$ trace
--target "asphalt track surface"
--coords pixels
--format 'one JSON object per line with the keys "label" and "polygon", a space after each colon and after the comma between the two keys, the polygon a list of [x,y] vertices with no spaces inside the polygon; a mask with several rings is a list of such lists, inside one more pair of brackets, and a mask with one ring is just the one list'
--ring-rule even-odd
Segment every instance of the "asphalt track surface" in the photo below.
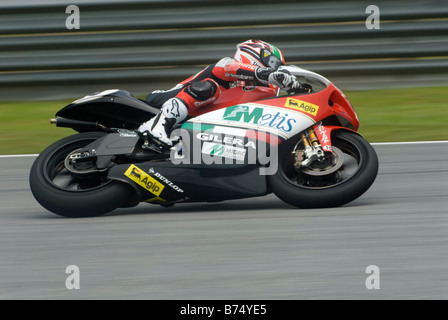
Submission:
{"label": "asphalt track surface", "polygon": [[[34,199],[28,187],[28,172],[35,157],[0,157],[0,299],[129,299],[166,300],[189,299],[201,300],[268,299],[281,300],[304,299],[448,299],[448,142],[374,145],[380,160],[380,174],[371,189],[352,203],[339,208],[306,210],[293,208],[272,196],[211,204],[180,204],[172,208],[143,204],[133,208],[118,209],[102,217],[76,219],[61,218],[45,210]],[[78,265],[80,273],[80,289],[68,290],[66,284],[68,265]],[[368,290],[366,286],[366,267],[375,264],[379,269],[380,288]]]}

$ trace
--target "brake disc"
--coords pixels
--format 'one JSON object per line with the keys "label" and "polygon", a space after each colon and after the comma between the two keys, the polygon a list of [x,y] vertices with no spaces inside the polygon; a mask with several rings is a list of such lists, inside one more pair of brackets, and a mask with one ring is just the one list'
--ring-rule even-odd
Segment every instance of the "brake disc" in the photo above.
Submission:
{"label": "brake disc", "polygon": [[327,152],[325,157],[323,161],[316,160],[306,167],[302,167],[301,170],[305,174],[313,176],[323,176],[331,174],[337,171],[342,167],[344,160],[342,151],[338,148],[333,146],[333,152]]}

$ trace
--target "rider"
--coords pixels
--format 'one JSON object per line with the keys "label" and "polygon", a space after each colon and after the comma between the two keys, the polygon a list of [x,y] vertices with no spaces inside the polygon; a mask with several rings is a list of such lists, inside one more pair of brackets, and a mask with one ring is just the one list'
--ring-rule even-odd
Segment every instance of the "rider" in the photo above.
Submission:
{"label": "rider", "polygon": [[189,112],[209,104],[216,100],[221,92],[236,86],[255,85],[278,87],[285,90],[297,89],[301,86],[294,76],[283,72],[277,71],[280,66],[286,64],[282,52],[276,47],[263,41],[250,39],[237,45],[237,50],[233,58],[227,57],[223,58],[216,63],[207,67],[199,73],[188,78],[169,90],[157,90],[148,95],[146,99],[147,103],[162,110],[157,116],[144,123],[139,127],[138,131],[143,132],[148,131],[151,136],[159,141],[164,145],[172,146],[169,134],[175,125],[185,120]]}

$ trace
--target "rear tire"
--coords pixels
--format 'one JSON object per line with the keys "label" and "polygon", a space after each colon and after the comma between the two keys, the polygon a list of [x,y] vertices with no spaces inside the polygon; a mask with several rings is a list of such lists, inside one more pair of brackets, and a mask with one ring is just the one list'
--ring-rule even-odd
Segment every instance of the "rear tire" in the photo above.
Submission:
{"label": "rear tire", "polygon": [[103,136],[106,133],[94,132],[86,132],[73,135],[62,139],[49,146],[37,157],[32,166],[29,179],[30,186],[32,193],[37,201],[46,209],[56,214],[66,217],[90,217],[102,215],[128,203],[135,191],[132,187],[122,182],[107,179],[107,172],[103,173],[94,172],[79,175],[71,172],[66,169],[64,164],[64,160],[68,154],[77,149],[81,148]]}
{"label": "rear tire", "polygon": [[352,201],[359,197],[367,191],[373,183],[376,178],[378,171],[378,160],[376,152],[371,145],[360,136],[352,132],[339,130],[333,133],[332,138],[333,146],[342,151],[344,161],[341,167],[336,171],[328,169],[329,175],[309,175],[305,170],[301,172],[297,172],[293,166],[294,159],[291,153],[298,139],[291,141],[287,141],[284,146],[280,146],[278,170],[274,175],[268,176],[268,181],[272,191],[276,196],[287,203],[300,208],[316,208],[337,207],[343,205]]}

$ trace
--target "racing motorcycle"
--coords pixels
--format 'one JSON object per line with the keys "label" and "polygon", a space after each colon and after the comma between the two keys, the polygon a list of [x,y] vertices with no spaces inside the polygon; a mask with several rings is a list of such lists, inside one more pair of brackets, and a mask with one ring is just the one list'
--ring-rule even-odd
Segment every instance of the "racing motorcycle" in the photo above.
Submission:
{"label": "racing motorcycle", "polygon": [[263,196],[272,193],[290,205],[300,208],[320,208],[341,206],[358,198],[370,188],[378,174],[378,159],[374,149],[358,132],[359,119],[343,92],[322,75],[294,66],[282,66],[280,70],[294,75],[303,86],[296,92],[285,92],[269,87],[235,87],[223,92],[215,102],[191,113],[185,122],[172,132],[173,147],[165,148],[147,134],[136,131],[140,124],[155,116],[160,111],[126,91],[117,89],[103,91],[83,97],[62,108],[50,122],[60,127],[69,127],[78,132],[54,143],[41,152],[32,165],[29,181],[31,190],[36,200],[47,210],[64,217],[89,217],[104,214],[118,208],[135,206],[143,202],[165,206],[185,202],[213,202]]}

